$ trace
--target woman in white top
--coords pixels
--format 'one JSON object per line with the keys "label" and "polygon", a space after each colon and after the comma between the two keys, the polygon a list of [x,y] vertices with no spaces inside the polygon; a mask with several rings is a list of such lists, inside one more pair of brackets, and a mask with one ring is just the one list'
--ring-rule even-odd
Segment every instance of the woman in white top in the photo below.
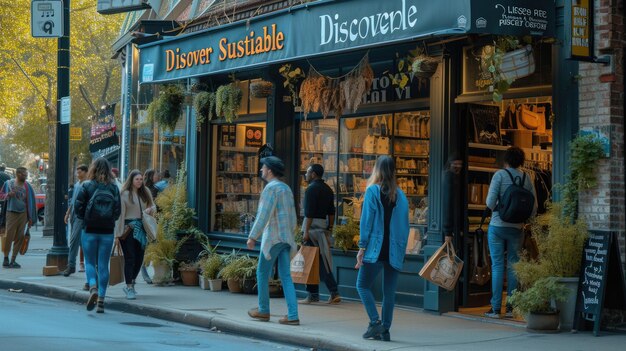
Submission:
{"label": "woman in white top", "polygon": [[[152,214],[156,211],[156,207],[152,198],[150,192],[144,184],[142,173],[138,170],[132,170],[121,189],[121,212],[120,219],[117,223],[116,233],[115,234],[121,245],[123,251],[125,264],[124,270],[126,286],[124,290],[127,299],[131,300],[135,298],[136,293],[135,288],[135,280],[142,267],[145,248],[148,242],[147,236],[142,223],[142,212],[148,214]],[[129,233],[123,238],[125,232]]]}

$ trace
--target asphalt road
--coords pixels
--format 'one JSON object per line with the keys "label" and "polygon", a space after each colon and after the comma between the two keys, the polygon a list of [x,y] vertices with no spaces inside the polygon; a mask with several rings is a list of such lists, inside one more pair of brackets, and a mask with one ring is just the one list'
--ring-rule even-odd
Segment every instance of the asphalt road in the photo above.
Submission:
{"label": "asphalt road", "polygon": [[125,350],[142,351],[215,350],[260,350],[300,350],[295,347],[235,336],[208,330],[136,315],[109,310],[102,314],[86,311],[84,304],[78,304],[19,293],[0,291],[0,350],[7,351],[63,351],[84,350],[95,351]]}

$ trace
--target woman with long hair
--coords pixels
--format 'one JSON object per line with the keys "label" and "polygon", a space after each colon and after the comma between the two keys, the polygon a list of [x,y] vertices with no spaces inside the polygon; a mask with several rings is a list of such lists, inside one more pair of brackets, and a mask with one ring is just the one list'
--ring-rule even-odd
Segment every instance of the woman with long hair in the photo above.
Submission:
{"label": "woman with long hair", "polygon": [[109,281],[109,262],[114,240],[115,224],[121,213],[120,195],[113,176],[109,162],[104,158],[98,158],[91,164],[87,177],[87,181],[83,183],[74,203],[74,210],[77,217],[83,221],[84,231],[81,238],[85,259],[86,276],[90,291],[90,295],[87,305],[87,311],[93,310],[96,304],[98,313],[104,313],[104,300]]}
{"label": "woman with long hair", "polygon": [[145,186],[147,187],[151,194],[153,199],[157,199],[156,198],[158,194],[159,190],[155,185],[160,179],[159,172],[154,169],[149,169],[144,172],[144,173],[143,177]]}
{"label": "woman with long hair", "polygon": [[[398,276],[398,272],[402,269],[409,233],[408,202],[406,196],[397,185],[394,160],[388,156],[380,156],[377,160],[368,182],[362,209],[360,224],[360,238],[358,243],[359,249],[355,268],[359,269],[357,280],[357,290],[370,320],[367,330],[362,336],[366,339],[381,339],[385,341],[390,341],[390,335],[389,330],[392,322]],[[381,269],[383,273],[382,322],[379,316],[372,291],[373,284]]]}
{"label": "woman with long hair", "polygon": [[121,245],[123,251],[125,264],[124,270],[126,287],[123,288],[127,299],[132,300],[136,299],[135,280],[142,267],[145,250],[148,241],[146,233],[142,223],[142,213],[151,214],[156,210],[152,196],[148,189],[144,184],[144,180],[142,174],[139,170],[132,170],[121,189],[121,215],[116,230],[115,234]]}

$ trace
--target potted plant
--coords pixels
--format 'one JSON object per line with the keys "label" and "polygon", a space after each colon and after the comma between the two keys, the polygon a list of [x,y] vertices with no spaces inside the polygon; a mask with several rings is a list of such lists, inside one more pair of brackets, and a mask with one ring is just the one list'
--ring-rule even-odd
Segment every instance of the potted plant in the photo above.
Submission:
{"label": "potted plant", "polygon": [[246,255],[242,260],[240,268],[240,273],[242,277],[242,289],[244,293],[248,294],[252,294],[256,293],[257,282],[256,275],[257,268],[258,264],[258,259],[255,257],[250,257]]}
{"label": "potted plant", "polygon": [[199,131],[202,124],[207,120],[212,120],[215,116],[216,95],[212,92],[202,91],[195,95],[193,102],[193,106],[195,111],[196,117],[196,126]]}
{"label": "potted plant", "polygon": [[210,254],[201,261],[202,280],[206,282],[206,287],[203,286],[203,290],[209,288],[213,291],[220,291],[222,287],[222,279],[218,278],[218,275],[223,266],[223,260],[221,255],[215,254]]}
{"label": "potted plant", "polygon": [[514,290],[514,291],[508,302],[514,307],[516,312],[525,316],[527,323],[527,329],[535,331],[554,331],[558,330],[559,324],[559,311],[554,304],[555,301],[564,301],[567,297],[568,291],[566,287],[558,283],[557,279],[553,277],[538,279],[531,287],[523,291]]}
{"label": "potted plant", "polygon": [[336,225],[333,231],[334,247],[341,248],[345,253],[349,250],[354,248],[358,243],[359,231],[359,226],[358,222],[353,219],[352,216],[348,216],[346,224]]}
{"label": "potted plant", "polygon": [[235,293],[242,293],[242,273],[240,269],[244,258],[242,255],[238,257],[233,259],[229,259],[228,261],[220,271],[218,277],[223,279],[227,281],[228,288],[230,292]]}
{"label": "potted plant", "polygon": [[182,284],[186,286],[199,286],[199,280],[198,275],[199,263],[197,262],[183,262],[179,265],[178,269],[180,273]]}
{"label": "potted plant", "polygon": [[159,93],[159,96],[149,104],[147,112],[149,119],[157,123],[166,130],[174,131],[177,123],[182,113],[182,109],[185,98],[183,90],[179,85],[171,84],[163,86]]}
{"label": "potted plant", "polygon": [[250,83],[250,95],[256,98],[266,98],[271,95],[273,86],[274,85],[270,82],[262,80],[255,80]]}
{"label": "potted plant", "polygon": [[215,110],[216,116],[224,118],[227,122],[231,123],[238,117],[237,113],[241,105],[243,94],[236,81],[219,87],[218,88],[215,94],[215,101],[216,99]]}
{"label": "potted plant", "polygon": [[176,261],[175,257],[177,253],[184,241],[178,241],[165,238],[163,234],[163,225],[159,223],[157,233],[157,240],[154,242],[149,244],[145,250],[144,261],[152,264],[154,271],[153,280],[155,284],[160,285],[170,284],[173,279],[173,266]]}

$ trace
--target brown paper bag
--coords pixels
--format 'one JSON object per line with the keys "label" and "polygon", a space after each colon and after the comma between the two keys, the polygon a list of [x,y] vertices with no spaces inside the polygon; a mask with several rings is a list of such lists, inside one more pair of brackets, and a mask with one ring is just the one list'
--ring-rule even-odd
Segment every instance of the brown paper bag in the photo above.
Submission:
{"label": "brown paper bag", "polygon": [[444,243],[433,255],[426,263],[419,273],[420,276],[436,285],[449,290],[453,290],[461,273],[463,265],[463,261],[456,256],[454,248],[451,242],[447,243]]}
{"label": "brown paper bag", "polygon": [[120,283],[125,281],[124,276],[124,257],[121,248],[117,240],[114,245],[110,260],[110,266],[109,285],[112,286]]}
{"label": "brown paper bag", "polygon": [[312,246],[301,246],[301,248],[291,261],[291,265],[290,269],[293,282],[301,284],[310,284],[314,285],[319,284],[320,280],[319,271],[319,248]]}

